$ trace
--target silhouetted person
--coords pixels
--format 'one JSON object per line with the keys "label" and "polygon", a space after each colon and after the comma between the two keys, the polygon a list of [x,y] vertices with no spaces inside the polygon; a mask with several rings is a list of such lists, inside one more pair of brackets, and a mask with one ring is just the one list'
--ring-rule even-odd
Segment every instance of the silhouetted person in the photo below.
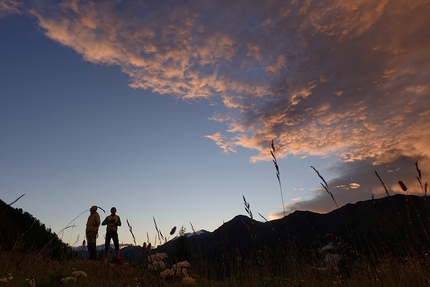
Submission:
{"label": "silhouetted person", "polygon": [[98,231],[100,224],[100,217],[98,213],[97,212],[97,206],[92,206],[90,209],[90,215],[88,218],[86,226],[86,230],[87,246],[89,254],[89,259],[92,260],[96,260],[96,240],[98,236]]}
{"label": "silhouetted person", "polygon": [[105,261],[108,261],[108,257],[110,242],[111,238],[113,240],[115,248],[116,256],[117,259],[120,260],[119,242],[117,230],[119,225],[120,226],[121,226],[121,222],[120,218],[116,213],[116,208],[112,206],[111,211],[111,215],[107,216],[102,223],[102,225],[107,225],[107,228],[105,244]]}

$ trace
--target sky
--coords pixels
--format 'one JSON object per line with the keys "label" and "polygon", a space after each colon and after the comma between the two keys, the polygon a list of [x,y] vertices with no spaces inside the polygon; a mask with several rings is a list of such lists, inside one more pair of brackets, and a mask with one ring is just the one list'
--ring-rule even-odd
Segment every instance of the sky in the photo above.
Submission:
{"label": "sky", "polygon": [[[418,181],[417,162],[423,185],[430,176],[430,0],[244,1],[235,0],[205,1],[92,1],[76,0],[34,1],[0,0],[0,199],[9,204],[23,194],[12,206],[30,213],[72,246],[82,244],[89,207],[97,204],[102,220],[114,205],[123,223],[119,231],[120,243],[134,243],[126,221],[130,223],[138,245],[148,240],[157,243],[155,224],[168,239],[172,227],[212,231],[239,214],[247,215],[243,201],[245,196],[257,221],[273,220],[300,209],[323,213],[333,210],[336,206],[313,167],[325,178],[338,206],[386,196],[386,192],[377,176],[376,171],[390,193],[425,194]],[[279,183],[271,152],[272,140],[279,169]],[[405,193],[398,184],[401,179],[409,189]],[[105,229],[101,226],[98,244],[102,243]]]}

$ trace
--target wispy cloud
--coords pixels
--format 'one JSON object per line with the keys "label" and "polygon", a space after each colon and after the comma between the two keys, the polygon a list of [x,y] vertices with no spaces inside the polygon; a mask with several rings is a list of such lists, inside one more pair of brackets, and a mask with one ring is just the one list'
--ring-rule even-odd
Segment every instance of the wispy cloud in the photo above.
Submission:
{"label": "wispy cloud", "polygon": [[7,16],[5,15],[17,14],[21,13],[20,9],[21,3],[15,0],[1,0],[0,3],[0,18]]}
{"label": "wispy cloud", "polygon": [[[371,166],[380,167],[401,161],[410,163],[420,159],[423,163],[423,171],[430,162],[430,120],[430,17],[430,4],[427,0],[285,1],[187,1],[185,6],[168,1],[144,2],[103,1],[99,2],[73,0],[54,4],[31,4],[25,9],[37,18],[47,37],[73,49],[90,62],[119,66],[130,78],[130,86],[189,100],[219,98],[230,113],[215,116],[216,120],[226,123],[226,130],[208,136],[226,152],[235,152],[238,146],[257,150],[251,161],[268,160],[271,140],[276,138],[278,157],[311,155],[323,157],[336,156],[343,161],[342,166],[354,166],[359,178],[362,168],[373,172]],[[352,180],[332,179],[333,186],[349,186],[349,195],[369,187],[363,181],[369,178],[365,177]],[[0,11],[13,7],[13,1],[3,1]],[[345,178],[352,177],[341,167],[338,172]]]}

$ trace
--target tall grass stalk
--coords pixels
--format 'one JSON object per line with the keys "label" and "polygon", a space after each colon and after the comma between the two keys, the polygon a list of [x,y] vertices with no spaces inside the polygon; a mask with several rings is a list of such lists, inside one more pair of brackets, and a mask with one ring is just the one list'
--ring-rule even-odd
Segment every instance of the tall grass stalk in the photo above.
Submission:
{"label": "tall grass stalk", "polygon": [[13,205],[15,203],[19,200],[24,196],[26,195],[24,194],[23,194],[20,196],[8,205],[9,206]]}
{"label": "tall grass stalk", "polygon": [[427,180],[423,185],[422,174],[420,168],[419,169],[418,161],[415,162],[416,169],[418,173],[418,176],[416,177],[419,183],[423,193],[424,197],[428,196],[427,195]]}
{"label": "tall grass stalk", "polygon": [[132,227],[127,218],[126,220],[127,224],[129,228],[129,230],[132,236],[134,243],[135,247],[137,245],[136,242],[135,236],[133,232]]}
{"label": "tall grass stalk", "polygon": [[[430,238],[424,225],[421,218],[421,212],[416,208],[414,202],[413,204],[413,200],[411,200],[411,204],[414,210],[422,228],[424,233],[425,234],[427,239],[430,239]],[[406,201],[407,207],[406,205],[408,216],[409,223],[410,222],[412,222],[409,208],[408,201],[408,197],[406,197]],[[398,182],[403,191],[407,193],[408,196],[407,190],[407,186],[402,182],[404,181],[400,181]],[[419,169],[418,170],[418,165],[416,165],[420,176],[416,177],[421,179],[421,173]],[[425,196],[424,199],[425,201]]]}
{"label": "tall grass stalk", "polygon": [[283,195],[282,186],[280,176],[280,172],[279,167],[277,162],[275,146],[274,145],[274,141],[272,140],[270,153],[271,153],[273,162],[276,170],[276,175],[278,180],[280,191],[282,203],[283,213],[284,217],[286,216],[284,200]]}
{"label": "tall grass stalk", "polygon": [[315,167],[311,166],[312,169],[316,172],[319,177],[323,182],[319,184],[321,184],[321,185],[330,196],[334,202],[338,210],[339,208],[339,207],[335,198],[325,179],[323,177]]}
{"label": "tall grass stalk", "polygon": [[164,237],[163,235],[159,229],[155,219],[155,217],[153,217],[153,220],[156,231],[160,245],[162,242],[163,239],[164,241]]}
{"label": "tall grass stalk", "polygon": [[251,211],[249,202],[247,202],[245,196],[243,195],[244,206],[245,210],[248,214],[251,219],[253,219],[253,216],[252,211]]}
{"label": "tall grass stalk", "polygon": [[[10,207],[24,196],[26,195],[24,194],[23,194],[20,196],[12,202],[9,204],[7,205]],[[6,214],[7,210],[6,208],[4,212],[0,214],[0,218],[4,215]]]}
{"label": "tall grass stalk", "polygon": [[[328,184],[324,178],[315,167],[311,166],[311,167],[317,174],[322,181],[320,184],[326,191],[330,196],[335,204],[337,208],[338,211],[339,209],[339,206]],[[339,211],[339,213],[345,227],[345,229],[352,243],[353,241],[354,243],[353,237],[345,220],[341,212]],[[356,253],[356,247],[357,246],[353,245],[353,248]]]}
{"label": "tall grass stalk", "polygon": [[384,182],[379,175],[376,170],[374,171],[379,180],[380,180],[381,184],[383,187],[387,196],[390,196],[387,188]]}

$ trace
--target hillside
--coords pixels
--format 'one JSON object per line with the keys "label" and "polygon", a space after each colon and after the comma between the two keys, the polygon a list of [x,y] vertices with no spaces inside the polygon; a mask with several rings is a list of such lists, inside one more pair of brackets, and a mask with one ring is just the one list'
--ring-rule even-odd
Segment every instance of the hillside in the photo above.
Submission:
{"label": "hillside", "polygon": [[[331,252],[347,252],[365,254],[381,254],[388,253],[397,256],[401,256],[410,252],[404,246],[419,246],[427,249],[430,241],[427,232],[430,227],[430,205],[427,197],[398,195],[348,204],[327,214],[320,214],[308,211],[296,211],[281,219],[265,222],[260,222],[243,215],[238,215],[212,232],[204,232],[185,238],[176,238],[157,248],[151,252],[165,252],[169,254],[176,254],[179,240],[187,241],[187,257],[201,260],[220,262],[225,254],[225,250],[230,250],[229,256],[240,256],[247,259],[256,250],[265,250],[272,254],[280,250],[314,254],[322,249],[327,250],[327,246],[335,247]],[[51,256],[63,256],[70,253],[70,248],[65,244],[41,222],[28,213],[20,209],[12,208],[0,200],[0,249],[5,250],[38,251],[49,250]],[[122,256],[129,261],[141,261],[141,247],[130,247],[121,249]],[[86,249],[79,248],[84,258]]]}
{"label": "hillside", "polygon": [[[320,214],[307,211],[296,211],[281,219],[265,222],[260,222],[240,214],[224,224],[214,231],[196,235],[188,239],[193,254],[197,258],[220,263],[226,255],[226,250],[234,251],[227,255],[232,257],[251,258],[257,250],[263,250],[274,256],[280,251],[304,254],[333,253],[353,254],[367,256],[389,254],[395,256],[402,256],[407,255],[411,252],[420,252],[416,248],[428,249],[430,240],[427,232],[430,228],[430,203],[428,198],[415,196],[399,195],[349,204],[326,214]],[[174,254],[177,243],[173,240],[159,247],[156,251]],[[408,249],[413,246],[413,250]]]}
{"label": "hillside", "polygon": [[44,224],[27,212],[23,211],[22,209],[14,208],[6,204],[4,201],[0,200],[0,250],[7,251],[15,250],[14,251],[29,253],[37,253],[52,257],[53,258],[62,258],[72,256],[77,253],[72,252],[71,248],[61,241],[56,234],[51,232]]}

